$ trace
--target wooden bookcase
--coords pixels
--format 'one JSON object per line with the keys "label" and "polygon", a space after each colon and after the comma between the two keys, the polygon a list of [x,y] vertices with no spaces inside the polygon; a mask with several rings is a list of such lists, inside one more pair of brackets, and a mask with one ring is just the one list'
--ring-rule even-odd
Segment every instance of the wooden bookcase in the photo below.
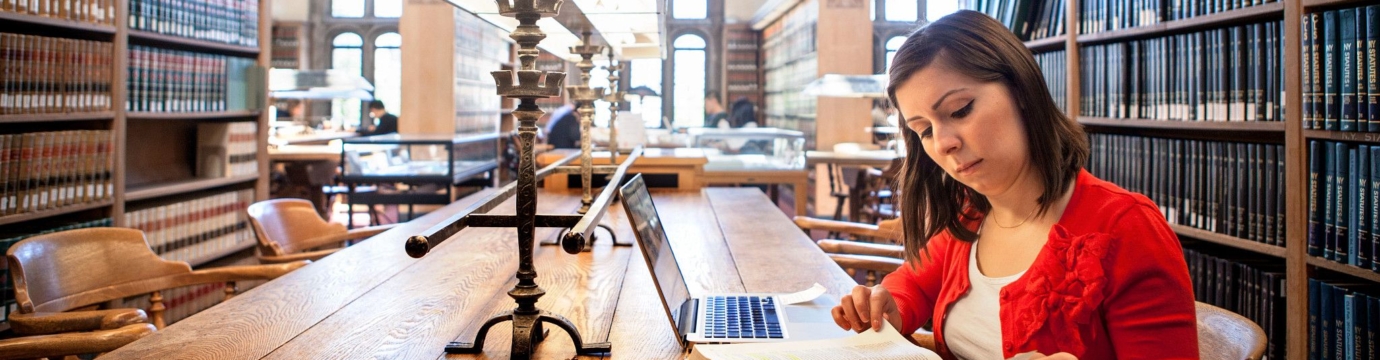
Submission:
{"label": "wooden bookcase", "polygon": [[[107,199],[73,204],[45,210],[0,216],[0,234],[13,234],[33,228],[49,228],[54,224],[89,221],[108,218],[114,226],[131,226],[126,212],[232,191],[250,191],[253,201],[268,199],[267,112],[258,110],[199,112],[137,112],[125,110],[129,96],[131,51],[134,46],[243,58],[259,67],[268,68],[272,43],[271,18],[271,0],[258,0],[257,46],[243,46],[131,29],[130,0],[113,1],[112,25],[73,21],[13,12],[0,12],[0,32],[64,39],[92,40],[111,44],[110,63],[110,109],[96,112],[7,115],[0,116],[0,135],[65,130],[107,130],[112,133],[111,196]],[[252,140],[255,153],[252,163],[258,174],[212,178],[198,177],[196,169],[197,126],[209,122],[252,123],[258,137]],[[234,246],[207,250],[187,260],[194,267],[230,262],[231,254],[244,254],[236,258],[253,260],[250,251],[255,241],[246,241]],[[248,100],[261,106],[267,103],[266,76],[259,80],[248,74],[243,85],[255,88],[262,85],[264,89],[248,93],[263,97]],[[259,74],[251,68],[249,74]]]}
{"label": "wooden bookcase", "polygon": [[758,113],[758,121],[762,123],[763,98],[761,57],[759,52],[760,40],[759,33],[751,28],[749,24],[743,23],[724,24],[723,50],[725,94],[722,99],[725,107],[730,107],[739,97],[745,97],[753,104],[757,105]]}
{"label": "wooden bookcase", "polygon": [[274,21],[272,28],[271,60],[270,64],[272,68],[289,69],[304,69],[308,62],[306,56],[308,47],[307,38],[307,27],[305,23],[294,21]]}
{"label": "wooden bookcase", "polygon": [[[1274,246],[1185,226],[1171,225],[1172,229],[1182,237],[1224,246],[1269,261],[1283,261],[1285,265],[1286,332],[1285,353],[1288,359],[1305,359],[1308,355],[1309,330],[1308,317],[1308,279],[1322,276],[1339,277],[1361,282],[1380,283],[1380,273],[1307,255],[1308,198],[1308,167],[1307,140],[1314,139],[1380,144],[1380,133],[1339,132],[1303,129],[1301,103],[1301,31],[1301,15],[1312,12],[1374,4],[1364,0],[1285,0],[1181,20],[1165,21],[1146,26],[1079,35],[1079,4],[1086,0],[1067,0],[1066,4],[1065,35],[1026,42],[1034,54],[1063,50],[1066,55],[1067,114],[1083,125],[1091,133],[1125,133],[1155,136],[1228,141],[1250,141],[1283,144],[1285,153],[1284,223],[1285,231],[1285,246]],[[1283,67],[1284,116],[1283,122],[1231,122],[1165,121],[1145,119],[1128,119],[1080,116],[1080,46],[1113,43],[1185,33],[1268,20],[1282,20],[1284,38]]]}

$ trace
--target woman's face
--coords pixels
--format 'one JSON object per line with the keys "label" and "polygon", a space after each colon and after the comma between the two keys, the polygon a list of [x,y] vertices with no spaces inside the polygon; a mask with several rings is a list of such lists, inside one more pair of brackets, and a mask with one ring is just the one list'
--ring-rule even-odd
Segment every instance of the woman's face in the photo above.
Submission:
{"label": "woman's face", "polygon": [[895,90],[898,110],[905,116],[904,125],[918,134],[924,152],[951,177],[989,198],[1002,195],[1018,183],[1030,164],[1026,134],[1017,105],[1006,86],[1000,82],[981,82],[949,68],[941,58],[915,73]]}

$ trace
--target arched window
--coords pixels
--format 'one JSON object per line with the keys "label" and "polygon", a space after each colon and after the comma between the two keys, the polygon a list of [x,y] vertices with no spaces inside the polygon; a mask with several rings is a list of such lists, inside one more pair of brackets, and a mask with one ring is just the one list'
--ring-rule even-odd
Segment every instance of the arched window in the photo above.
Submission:
{"label": "arched window", "polygon": [[374,6],[374,17],[379,18],[398,18],[401,16],[403,7],[403,0],[373,0]]}
{"label": "arched window", "polygon": [[[363,75],[363,38],[355,33],[342,33],[332,38],[331,69],[347,71],[354,74]],[[358,99],[334,99],[332,103],[331,118],[341,120],[345,125],[354,126],[360,124],[362,113],[362,102]]]}
{"label": "arched window", "polygon": [[[918,20],[918,4],[920,0],[889,0],[885,2],[885,16],[887,21],[891,21],[914,22]],[[943,1],[934,1],[937,2],[945,2]]]}
{"label": "arched window", "polygon": [[870,0],[869,2],[868,13],[869,11],[870,20],[875,21],[876,19],[876,0]]}
{"label": "arched window", "polygon": [[892,36],[885,44],[885,64],[884,73],[889,73],[889,71],[893,62],[893,57],[897,51],[906,40],[907,36]]}
{"label": "arched window", "polygon": [[947,1],[928,1],[926,7],[926,17],[928,21],[932,22],[950,14],[957,12],[959,9],[957,2]]}
{"label": "arched window", "polygon": [[672,122],[674,127],[695,127],[704,126],[705,122],[704,96],[707,78],[706,41],[698,35],[687,34],[677,37],[673,42],[673,97],[672,106],[674,110]]}
{"label": "arched window", "polygon": [[662,59],[652,59],[633,59],[625,76],[629,77],[628,99],[630,112],[640,114],[647,128],[658,128],[662,127],[662,70]]}
{"label": "arched window", "polygon": [[373,77],[375,89],[375,98],[382,101],[389,112],[400,116],[401,62],[401,53],[400,48],[402,44],[400,33],[390,32],[376,36],[374,43],[374,62]]}
{"label": "arched window", "polygon": [[672,14],[675,19],[703,19],[707,17],[707,11],[708,5],[706,0],[672,0],[673,9]]}
{"label": "arched window", "polygon": [[331,13],[332,17],[345,18],[359,18],[364,16],[365,12],[365,0],[331,0]]}

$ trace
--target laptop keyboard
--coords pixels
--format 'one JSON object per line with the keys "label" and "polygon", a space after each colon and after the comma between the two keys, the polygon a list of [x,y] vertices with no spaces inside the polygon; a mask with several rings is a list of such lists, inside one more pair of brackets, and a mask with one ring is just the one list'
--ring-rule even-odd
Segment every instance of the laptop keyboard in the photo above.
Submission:
{"label": "laptop keyboard", "polygon": [[771,297],[745,296],[712,296],[706,298],[706,313],[704,337],[714,339],[779,339],[784,338],[776,307]]}

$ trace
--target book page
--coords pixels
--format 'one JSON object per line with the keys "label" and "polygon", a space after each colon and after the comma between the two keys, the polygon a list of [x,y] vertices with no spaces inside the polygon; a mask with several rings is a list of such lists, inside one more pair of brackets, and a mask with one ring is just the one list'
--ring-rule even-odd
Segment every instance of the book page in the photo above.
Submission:
{"label": "book page", "polygon": [[735,360],[798,360],[860,359],[941,360],[939,355],[927,349],[916,346],[906,339],[888,323],[884,321],[884,327],[879,331],[868,331],[844,338],[821,340],[766,343],[754,343],[719,345],[695,345],[691,359]]}

